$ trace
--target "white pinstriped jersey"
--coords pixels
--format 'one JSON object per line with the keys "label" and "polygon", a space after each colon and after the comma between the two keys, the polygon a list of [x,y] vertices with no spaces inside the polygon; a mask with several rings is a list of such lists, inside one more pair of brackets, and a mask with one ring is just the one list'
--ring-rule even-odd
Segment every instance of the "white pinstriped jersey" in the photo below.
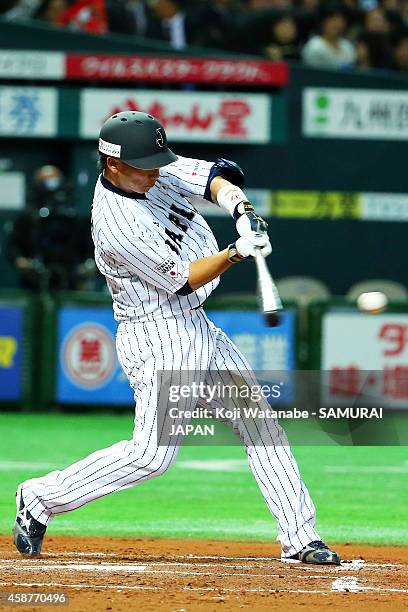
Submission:
{"label": "white pinstriped jersey", "polygon": [[177,161],[160,169],[160,177],[153,187],[143,196],[137,194],[130,196],[113,191],[110,184],[101,176],[97,181],[92,208],[92,235],[95,247],[95,259],[97,267],[106,278],[108,287],[113,299],[113,307],[116,320],[121,321],[127,320],[143,322],[180,315],[184,311],[199,307],[218,284],[219,277],[188,295],[180,295],[175,293],[187,283],[190,261],[214,254],[219,250],[214,234],[204,219],[187,198],[204,195],[212,162],[180,157]]}
{"label": "white pinstriped jersey", "polygon": [[[199,380],[214,387],[214,373],[223,371],[228,380],[234,380],[238,371],[243,384],[252,389],[257,382],[249,364],[229,338],[207,318],[200,306],[219,281],[213,281],[187,296],[175,293],[187,282],[189,261],[217,252],[217,243],[208,225],[186,197],[203,196],[212,163],[181,158],[160,171],[160,178],[146,196],[123,194],[100,176],[96,187],[92,215],[96,263],[106,277],[113,299],[115,317],[120,321],[116,336],[117,356],[135,394],[135,424],[133,440],[123,440],[107,448],[95,452],[61,471],[55,470],[43,477],[22,482],[21,490],[26,508],[36,520],[46,526],[57,514],[63,514],[111,493],[131,487],[163,473],[175,461],[183,435],[166,438],[159,415],[168,402],[168,396],[162,399],[156,374],[168,369],[175,373],[186,372],[191,382]],[[288,446],[286,436],[277,423],[269,419],[261,423],[242,418],[228,417],[227,413],[243,406],[227,396],[214,399],[210,406],[196,397],[181,398],[177,403],[180,415],[197,407],[226,409],[224,420],[239,435],[245,447],[250,467],[271,512],[279,523],[279,537],[283,556],[289,557],[320,537],[315,528],[315,508]],[[182,428],[189,424],[189,419],[181,416]],[[268,407],[263,398],[258,404],[261,409]]]}

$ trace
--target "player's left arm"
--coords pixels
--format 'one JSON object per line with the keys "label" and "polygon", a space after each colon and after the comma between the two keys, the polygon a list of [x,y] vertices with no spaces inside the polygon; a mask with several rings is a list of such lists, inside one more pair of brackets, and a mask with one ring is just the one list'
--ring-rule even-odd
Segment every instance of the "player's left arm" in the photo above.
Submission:
{"label": "player's left arm", "polygon": [[179,193],[187,198],[205,198],[210,179],[213,162],[179,156],[177,161],[160,168],[160,179],[175,188]]}
{"label": "player's left arm", "polygon": [[161,178],[168,182],[187,198],[202,198],[212,202],[228,211],[235,220],[237,231],[240,236],[247,236],[250,232],[255,231],[263,233],[267,231],[267,224],[262,218],[255,214],[254,208],[246,195],[242,190],[245,180],[244,172],[235,162],[219,157],[215,162],[211,162],[179,156],[177,161],[164,167],[160,171]]}
{"label": "player's left arm", "polygon": [[211,200],[227,211],[235,219],[237,232],[241,236],[248,236],[252,232],[267,233],[268,223],[255,213],[254,206],[241,188],[244,184],[244,174],[241,168],[234,162],[221,158],[216,161],[210,175],[209,185],[209,189]]}

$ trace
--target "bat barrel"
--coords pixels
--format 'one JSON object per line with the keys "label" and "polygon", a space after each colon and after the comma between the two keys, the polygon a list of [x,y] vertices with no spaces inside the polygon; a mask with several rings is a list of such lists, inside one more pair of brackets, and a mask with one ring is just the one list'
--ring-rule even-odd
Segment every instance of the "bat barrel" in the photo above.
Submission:
{"label": "bat barrel", "polygon": [[283,306],[276,286],[269,271],[265,260],[259,248],[255,248],[255,260],[257,268],[258,280],[258,294],[262,311],[267,315],[271,315],[277,311],[282,310]]}

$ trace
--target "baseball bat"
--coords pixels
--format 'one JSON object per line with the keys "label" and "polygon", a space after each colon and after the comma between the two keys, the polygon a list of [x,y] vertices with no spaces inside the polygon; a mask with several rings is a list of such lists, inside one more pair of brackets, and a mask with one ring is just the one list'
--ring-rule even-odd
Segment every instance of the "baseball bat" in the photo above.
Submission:
{"label": "baseball bat", "polygon": [[255,261],[257,269],[258,283],[258,297],[260,304],[261,311],[263,312],[266,323],[273,328],[278,325],[280,320],[279,313],[283,308],[283,306],[277,288],[268,268],[265,259],[262,254],[260,248],[255,248]]}

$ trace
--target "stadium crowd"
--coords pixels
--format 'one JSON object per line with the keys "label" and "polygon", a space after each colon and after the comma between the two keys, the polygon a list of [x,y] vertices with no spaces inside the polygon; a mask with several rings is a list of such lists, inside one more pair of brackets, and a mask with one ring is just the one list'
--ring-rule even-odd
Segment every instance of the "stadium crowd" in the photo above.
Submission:
{"label": "stadium crowd", "polygon": [[247,54],[259,55],[275,60],[300,60],[313,67],[346,69],[355,67],[359,69],[384,68],[400,71],[408,71],[408,0],[292,0],[2,0],[0,11],[6,20],[41,20],[56,26],[97,34],[113,33],[139,36],[169,42],[174,49],[183,49],[190,45],[203,46]]}

